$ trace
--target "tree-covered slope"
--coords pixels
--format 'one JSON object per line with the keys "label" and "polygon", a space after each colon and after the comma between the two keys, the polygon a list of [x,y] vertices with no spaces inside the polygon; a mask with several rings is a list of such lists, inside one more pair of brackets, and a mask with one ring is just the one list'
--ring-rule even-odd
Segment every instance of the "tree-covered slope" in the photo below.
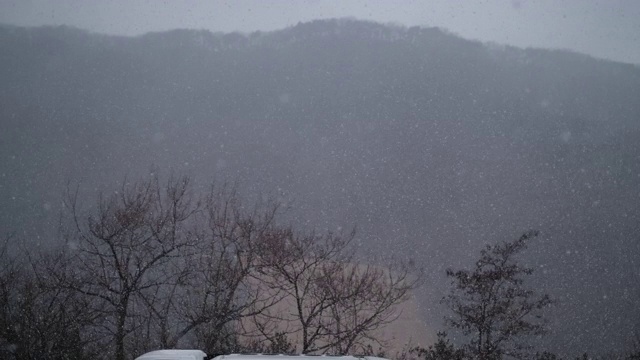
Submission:
{"label": "tree-covered slope", "polygon": [[635,66],[598,60],[569,52],[511,48],[468,41],[434,28],[399,28],[358,21],[330,20],[302,24],[280,31],[245,35],[179,30],[130,38],[105,36],[68,28],[0,28],[0,231],[24,234],[29,241],[54,242],[61,194],[69,180],[80,183],[87,194],[114,187],[123,177],[146,173],[152,164],[206,179],[213,177],[239,180],[248,196],[275,195],[292,207],[287,215],[296,223],[320,227],[357,226],[363,250],[375,255],[412,256],[432,273],[422,299],[427,320],[441,321],[437,304],[444,288],[444,268],[469,262],[476,250],[486,242],[509,238],[529,228],[541,229],[544,238],[531,262],[543,267],[538,281],[560,299],[551,344],[592,351],[621,346],[640,318],[634,299],[640,295],[638,225],[640,221],[640,69]]}

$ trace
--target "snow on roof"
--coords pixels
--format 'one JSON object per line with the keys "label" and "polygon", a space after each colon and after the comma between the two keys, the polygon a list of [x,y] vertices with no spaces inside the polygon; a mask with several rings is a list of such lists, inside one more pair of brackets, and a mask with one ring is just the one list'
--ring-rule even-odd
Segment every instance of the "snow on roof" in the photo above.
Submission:
{"label": "snow on roof", "polygon": [[228,355],[221,355],[214,358],[211,360],[388,360],[383,358],[371,356],[345,356],[323,355],[286,355],[282,354],[278,355],[271,355],[253,354],[249,355],[241,354],[232,354]]}
{"label": "snow on roof", "polygon": [[[386,360],[388,359],[370,356],[344,356],[322,355],[285,355],[241,354],[231,354],[227,355],[220,355],[211,360]],[[202,350],[184,350],[168,349],[166,350],[158,350],[145,353],[134,360],[205,360],[207,355]]]}
{"label": "snow on roof", "polygon": [[204,360],[207,355],[203,351],[199,350],[182,350],[172,349],[170,350],[158,350],[149,352],[142,355],[136,358],[135,360]]}

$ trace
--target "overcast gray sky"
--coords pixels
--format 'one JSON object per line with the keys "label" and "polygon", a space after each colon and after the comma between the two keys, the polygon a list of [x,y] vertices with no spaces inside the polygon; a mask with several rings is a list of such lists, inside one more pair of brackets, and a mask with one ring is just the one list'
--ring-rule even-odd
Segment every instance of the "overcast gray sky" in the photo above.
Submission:
{"label": "overcast gray sky", "polygon": [[138,35],[146,32],[182,28],[208,29],[214,31],[237,31],[274,30],[318,18],[352,17],[386,23],[391,22],[404,25],[438,26],[467,38],[526,47],[560,48],[569,49],[602,58],[640,64],[640,0],[424,0],[420,1],[346,0],[267,1],[253,0],[228,1],[174,0],[0,0],[0,23],[31,26],[65,24],[102,33],[126,35]]}

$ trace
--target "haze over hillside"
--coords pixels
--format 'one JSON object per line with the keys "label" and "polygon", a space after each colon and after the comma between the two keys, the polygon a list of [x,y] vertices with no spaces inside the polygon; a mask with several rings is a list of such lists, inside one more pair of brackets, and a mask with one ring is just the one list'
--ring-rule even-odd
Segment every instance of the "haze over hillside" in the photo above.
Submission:
{"label": "haze over hillside", "polygon": [[0,233],[16,232],[32,243],[54,243],[62,193],[68,181],[79,182],[89,205],[93,203],[96,189],[111,189],[125,177],[143,176],[152,167],[191,174],[205,184],[209,178],[238,180],[246,196],[274,195],[292,208],[286,214],[295,224],[326,229],[357,226],[359,242],[367,255],[409,257],[428,269],[427,285],[421,297],[424,318],[437,329],[443,313],[438,302],[446,290],[444,269],[470,265],[483,244],[514,238],[529,227],[541,230],[545,238],[530,249],[527,261],[536,267],[538,284],[560,300],[551,317],[552,332],[546,341],[550,348],[595,353],[624,347],[633,331],[640,332],[640,235],[640,69],[636,66],[603,61],[574,53],[484,45],[465,40],[434,28],[400,28],[365,22],[340,20],[305,23],[280,31],[245,35],[179,30],[130,38],[92,34],[66,27],[34,28],[0,26]]}

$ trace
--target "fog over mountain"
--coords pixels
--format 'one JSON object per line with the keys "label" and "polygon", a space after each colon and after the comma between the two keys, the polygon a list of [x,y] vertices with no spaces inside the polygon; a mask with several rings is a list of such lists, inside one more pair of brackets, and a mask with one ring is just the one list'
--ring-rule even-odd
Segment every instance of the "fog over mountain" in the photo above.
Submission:
{"label": "fog over mountain", "polygon": [[536,268],[536,283],[559,300],[550,314],[551,332],[544,342],[551,349],[569,353],[622,349],[640,328],[640,68],[568,52],[513,48],[468,41],[435,28],[401,28],[360,21],[328,20],[300,24],[280,31],[244,35],[181,30],[130,37],[105,36],[66,27],[21,28],[8,25],[0,28],[0,234],[15,232],[32,244],[55,243],[62,195],[68,181],[79,183],[88,205],[94,204],[97,189],[113,190],[124,177],[141,177],[153,168],[190,174],[202,185],[211,179],[238,181],[244,195],[251,197],[274,196],[290,207],[285,216],[293,223],[306,228],[333,229],[356,226],[363,255],[410,258],[427,269],[427,283],[419,295],[425,320],[434,331],[441,329],[442,307],[437,303],[447,290],[445,268],[471,265],[482,245],[513,238],[530,228],[540,229],[544,238],[529,249],[526,261]]}

